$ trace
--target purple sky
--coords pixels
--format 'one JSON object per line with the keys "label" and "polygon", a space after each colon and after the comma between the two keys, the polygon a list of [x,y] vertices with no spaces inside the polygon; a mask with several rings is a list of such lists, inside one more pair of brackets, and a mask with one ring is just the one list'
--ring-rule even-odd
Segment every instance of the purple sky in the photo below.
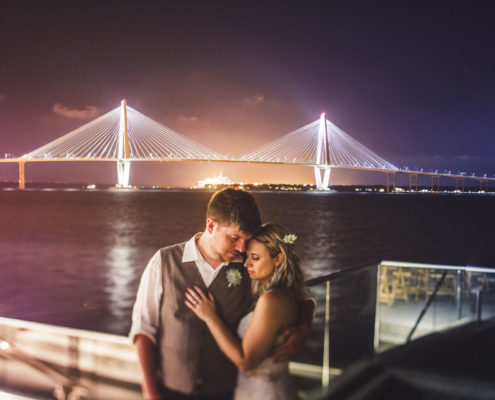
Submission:
{"label": "purple sky", "polygon": [[[488,1],[381,1],[271,2],[170,1],[166,2],[85,1],[0,1],[0,154],[22,155],[74,129],[119,105],[122,98],[132,107],[221,154],[240,155],[319,118],[323,110],[329,119],[357,140],[397,166],[495,174],[494,140],[495,74],[495,3]],[[131,172],[131,184],[190,184],[221,171],[236,181],[253,180],[292,182],[313,182],[310,168],[237,166],[218,164],[177,163],[136,165]],[[115,183],[116,167],[107,164],[49,165],[27,164],[27,179]],[[336,171],[332,183],[386,182],[384,175],[353,174]],[[0,179],[16,179],[17,166],[0,164]]]}

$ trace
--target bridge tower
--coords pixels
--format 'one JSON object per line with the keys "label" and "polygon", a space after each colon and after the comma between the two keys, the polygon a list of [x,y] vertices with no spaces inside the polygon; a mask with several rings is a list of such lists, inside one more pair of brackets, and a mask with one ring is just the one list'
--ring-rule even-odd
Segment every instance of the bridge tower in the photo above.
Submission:
{"label": "bridge tower", "polygon": [[330,182],[331,166],[329,143],[325,113],[322,113],[320,117],[319,129],[317,146],[316,163],[314,170],[317,190],[328,190],[329,180]]}
{"label": "bridge tower", "polygon": [[18,187],[20,189],[25,189],[25,162],[19,162],[18,164],[19,168],[19,172]]}
{"label": "bridge tower", "polygon": [[130,153],[128,129],[127,112],[127,103],[124,98],[121,103],[121,108],[119,132],[118,143],[118,153],[117,170],[118,182],[117,187],[122,188],[129,188],[130,164]]}

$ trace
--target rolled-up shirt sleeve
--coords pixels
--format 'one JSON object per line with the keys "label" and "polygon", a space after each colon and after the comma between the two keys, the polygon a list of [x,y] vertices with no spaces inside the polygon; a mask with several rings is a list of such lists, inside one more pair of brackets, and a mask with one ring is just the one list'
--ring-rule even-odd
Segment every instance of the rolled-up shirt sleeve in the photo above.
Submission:
{"label": "rolled-up shirt sleeve", "polygon": [[132,325],[128,336],[133,343],[137,334],[141,334],[147,336],[156,344],[156,336],[159,324],[159,315],[162,292],[162,283],[161,270],[162,264],[160,250],[153,255],[148,263],[142,275],[137,295],[132,314]]}

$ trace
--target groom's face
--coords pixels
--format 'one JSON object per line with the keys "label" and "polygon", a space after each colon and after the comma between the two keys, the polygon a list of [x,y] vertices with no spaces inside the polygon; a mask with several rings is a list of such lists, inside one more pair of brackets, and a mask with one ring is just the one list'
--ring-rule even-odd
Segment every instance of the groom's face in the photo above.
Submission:
{"label": "groom's face", "polygon": [[236,226],[221,225],[215,222],[212,232],[212,236],[213,249],[219,259],[225,262],[229,262],[240,255],[241,253],[245,252],[246,242],[253,236],[242,231]]}

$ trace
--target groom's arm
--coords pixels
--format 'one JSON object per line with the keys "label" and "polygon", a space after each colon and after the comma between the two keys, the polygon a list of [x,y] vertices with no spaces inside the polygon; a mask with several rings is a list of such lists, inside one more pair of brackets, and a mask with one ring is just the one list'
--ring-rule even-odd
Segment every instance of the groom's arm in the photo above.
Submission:
{"label": "groom's arm", "polygon": [[142,376],[141,383],[144,400],[158,400],[162,398],[161,387],[157,374],[157,347],[150,338],[144,335],[138,334],[135,338],[134,344],[137,351]]}
{"label": "groom's arm", "polygon": [[141,384],[145,400],[161,399],[161,383],[157,373],[158,370],[159,352],[156,342],[159,323],[159,310],[162,295],[161,258],[159,250],[151,259],[142,275],[135,303],[133,308],[131,329],[129,336],[136,349],[137,354],[142,375]]}
{"label": "groom's arm", "polygon": [[313,298],[309,298],[299,302],[299,320],[297,325],[286,330],[283,334],[286,339],[283,344],[275,347],[271,355],[274,362],[288,362],[293,357],[300,352],[310,332],[315,308],[315,302]]}

